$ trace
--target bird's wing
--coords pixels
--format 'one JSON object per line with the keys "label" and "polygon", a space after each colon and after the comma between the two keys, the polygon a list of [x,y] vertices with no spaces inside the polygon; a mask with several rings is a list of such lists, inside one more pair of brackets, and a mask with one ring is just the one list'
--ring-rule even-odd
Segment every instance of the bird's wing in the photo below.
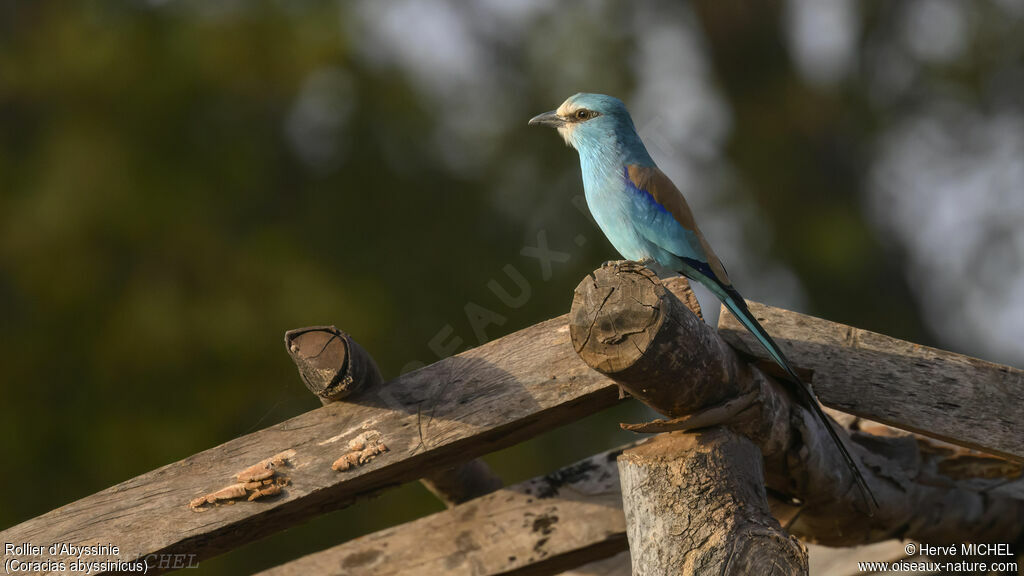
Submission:
{"label": "bird's wing", "polygon": [[656,210],[645,210],[646,217],[633,222],[645,238],[681,260],[688,270],[677,270],[699,281],[713,291],[765,347],[776,362],[795,378],[795,373],[775,342],[753,317],[740,293],[732,286],[724,267],[709,245],[696,224],[693,215],[682,194],[665,174],[655,166],[627,165],[625,175],[632,192],[641,195],[641,202],[651,202]]}
{"label": "bird's wing", "polygon": [[667,176],[655,166],[628,165],[624,171],[631,192],[639,194],[639,202],[652,203],[655,210],[643,210],[645,217],[632,222],[646,239],[681,260],[687,269],[680,271],[708,287],[756,338],[774,359],[787,373],[791,379],[790,386],[798,401],[812,411],[820,420],[851,470],[858,485],[865,494],[869,512],[877,508],[877,502],[853,458],[817,402],[813,392],[796,373],[778,345],[752,314],[740,293],[732,286],[724,267],[707,242],[695,222],[692,213],[683,196]]}
{"label": "bird's wing", "polygon": [[721,286],[731,286],[727,272],[701,232],[683,195],[666,175],[656,166],[627,165],[624,175],[631,192],[641,195],[641,199],[653,203],[655,210],[649,211],[650,217],[634,222],[640,233],[648,240],[681,259],[688,265]]}

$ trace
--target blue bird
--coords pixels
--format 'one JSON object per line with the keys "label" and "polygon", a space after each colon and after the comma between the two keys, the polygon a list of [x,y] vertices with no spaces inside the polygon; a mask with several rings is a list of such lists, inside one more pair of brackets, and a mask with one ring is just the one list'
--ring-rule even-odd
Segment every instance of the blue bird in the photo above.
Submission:
{"label": "blue bird", "polygon": [[877,504],[858,467],[809,388],[794,371],[779,347],[751,313],[744,299],[733,286],[724,267],[701,232],[685,199],[668,177],[658,168],[644,146],[622,101],[608,95],[581,93],[569,97],[558,109],[532,118],[528,124],[555,127],[567,144],[579,151],[586,201],[593,216],[608,239],[623,257],[637,261],[652,261],[663,268],[677,272],[705,286],[721,300],[724,304],[757,339],[793,381],[788,383],[797,400],[812,411],[822,421],[852,472],[858,484],[875,508]]}

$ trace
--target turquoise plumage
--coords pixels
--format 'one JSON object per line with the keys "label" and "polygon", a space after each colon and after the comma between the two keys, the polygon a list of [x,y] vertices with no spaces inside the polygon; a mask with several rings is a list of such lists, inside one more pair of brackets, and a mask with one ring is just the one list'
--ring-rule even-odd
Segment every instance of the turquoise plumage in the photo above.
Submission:
{"label": "turquoise plumage", "polygon": [[792,380],[790,388],[799,402],[811,410],[822,421],[868,499],[870,509],[877,504],[857,465],[817,402],[811,389],[799,378],[778,346],[751,313],[742,297],[732,284],[724,267],[702,234],[682,194],[655,164],[638,135],[625,105],[617,98],[599,94],[580,93],[569,98],[556,110],[542,114],[530,120],[530,124],[554,127],[579,154],[587,203],[600,228],[622,256],[630,260],[655,262],[661,267],[678,272],[705,286],[720,299],[723,303],[758,340]]}

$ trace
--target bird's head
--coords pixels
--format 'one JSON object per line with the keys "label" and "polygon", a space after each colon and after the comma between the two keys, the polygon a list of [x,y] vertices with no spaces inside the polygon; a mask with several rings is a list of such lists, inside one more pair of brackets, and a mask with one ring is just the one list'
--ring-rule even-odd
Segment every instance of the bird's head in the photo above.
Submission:
{"label": "bird's head", "polygon": [[556,128],[567,144],[579,150],[589,146],[605,146],[623,137],[635,137],[635,129],[629,114],[623,102],[617,98],[601,94],[585,93],[577,93],[566,100],[555,110],[538,115],[529,121],[530,125],[548,126]]}

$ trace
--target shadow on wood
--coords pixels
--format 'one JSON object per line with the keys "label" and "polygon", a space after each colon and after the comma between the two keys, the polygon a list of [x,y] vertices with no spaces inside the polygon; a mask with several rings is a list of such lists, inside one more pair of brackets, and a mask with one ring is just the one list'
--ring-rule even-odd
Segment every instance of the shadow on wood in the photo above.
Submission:
{"label": "shadow on wood", "polygon": [[[307,388],[319,397],[324,405],[343,400],[351,394],[366,391],[383,392],[383,379],[372,356],[349,335],[333,326],[317,326],[287,331],[285,335],[285,346]],[[422,478],[421,482],[449,508],[455,505],[494,491],[504,484],[483,460],[471,460],[452,467],[439,470]]]}

